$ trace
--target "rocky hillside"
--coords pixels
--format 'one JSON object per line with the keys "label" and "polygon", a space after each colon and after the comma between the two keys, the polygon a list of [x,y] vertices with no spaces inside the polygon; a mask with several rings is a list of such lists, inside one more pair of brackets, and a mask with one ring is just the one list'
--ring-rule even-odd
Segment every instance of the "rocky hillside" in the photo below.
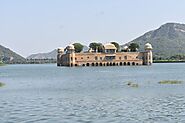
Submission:
{"label": "rocky hillside", "polygon": [[150,31],[132,41],[124,45],[127,45],[133,42],[138,43],[140,46],[140,50],[141,50],[145,49],[143,48],[144,44],[148,42],[152,44],[153,46],[154,57],[157,58],[170,58],[171,56],[178,55],[184,55],[185,53],[185,24],[173,23],[166,23],[157,29],[152,31]]}
{"label": "rocky hillside", "polygon": [[9,49],[1,45],[0,46],[0,62],[2,59],[3,62],[8,64],[11,63],[25,63],[26,59],[16,53]]}

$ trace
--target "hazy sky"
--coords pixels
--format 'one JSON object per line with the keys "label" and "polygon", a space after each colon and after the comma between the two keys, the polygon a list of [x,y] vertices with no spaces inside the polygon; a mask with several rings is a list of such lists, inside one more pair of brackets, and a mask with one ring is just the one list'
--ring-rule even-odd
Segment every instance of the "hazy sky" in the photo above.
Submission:
{"label": "hazy sky", "polygon": [[161,25],[168,22],[172,22],[185,23],[185,0],[0,0],[0,44],[7,47],[24,56],[25,57],[33,53],[44,52],[48,52],[58,47],[64,47],[70,43],[79,42],[86,45],[93,41],[98,41],[104,43],[114,40],[121,44],[123,44],[134,39],[148,31],[158,28]]}

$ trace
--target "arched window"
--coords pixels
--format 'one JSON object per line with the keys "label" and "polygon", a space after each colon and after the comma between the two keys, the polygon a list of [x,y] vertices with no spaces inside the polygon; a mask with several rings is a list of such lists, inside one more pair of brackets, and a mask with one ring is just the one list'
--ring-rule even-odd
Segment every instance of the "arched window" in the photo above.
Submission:
{"label": "arched window", "polygon": [[121,61],[119,65],[122,66],[123,65]]}
{"label": "arched window", "polygon": [[96,63],[96,66],[98,66],[98,63]]}
{"label": "arched window", "polygon": [[125,61],[124,64],[125,65],[127,65]]}
{"label": "arched window", "polygon": [[135,65],[135,62],[132,62],[132,65]]}
{"label": "arched window", "polygon": [[101,66],[104,64],[100,63],[100,67]]}

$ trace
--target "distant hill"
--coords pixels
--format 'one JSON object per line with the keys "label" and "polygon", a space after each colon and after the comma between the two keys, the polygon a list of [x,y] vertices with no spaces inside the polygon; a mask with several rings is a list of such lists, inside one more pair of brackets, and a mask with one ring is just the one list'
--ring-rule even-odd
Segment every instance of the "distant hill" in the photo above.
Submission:
{"label": "distant hill", "polygon": [[56,49],[52,51],[47,53],[43,53],[33,54],[27,57],[27,59],[56,59],[57,57],[57,50]]}
{"label": "distant hill", "polygon": [[9,64],[10,63],[25,63],[26,59],[25,58],[21,56],[9,49],[1,45],[0,46],[0,60],[1,60],[5,63]]}
{"label": "distant hill", "polygon": [[[57,50],[56,49],[52,51],[47,53],[43,53],[33,54],[27,57],[27,59],[57,59]],[[88,51],[89,48],[88,47],[84,45],[83,50],[84,51]]]}
{"label": "distant hill", "polygon": [[153,48],[154,56],[156,58],[168,58],[175,55],[184,55],[185,53],[185,24],[173,23],[166,23],[157,29],[152,31],[150,31],[132,41],[124,45],[127,45],[134,42],[139,44],[141,50],[145,49],[144,48],[144,44],[148,42],[152,44]]}

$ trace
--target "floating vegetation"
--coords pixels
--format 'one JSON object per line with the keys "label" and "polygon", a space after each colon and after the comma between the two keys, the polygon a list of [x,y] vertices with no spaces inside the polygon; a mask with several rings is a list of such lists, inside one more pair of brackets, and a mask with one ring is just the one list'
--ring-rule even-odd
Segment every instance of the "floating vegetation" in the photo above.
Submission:
{"label": "floating vegetation", "polygon": [[4,86],[5,84],[1,82],[0,83],[0,87]]}
{"label": "floating vegetation", "polygon": [[163,80],[157,83],[162,84],[182,84],[183,82],[182,81],[174,80]]}
{"label": "floating vegetation", "polygon": [[126,84],[130,87],[136,87],[136,88],[140,86],[136,83],[130,82],[129,82]]}
{"label": "floating vegetation", "polygon": [[5,64],[4,63],[0,61],[0,66],[5,66]]}
{"label": "floating vegetation", "polygon": [[5,66],[5,64],[1,64],[0,62],[0,66]]}

